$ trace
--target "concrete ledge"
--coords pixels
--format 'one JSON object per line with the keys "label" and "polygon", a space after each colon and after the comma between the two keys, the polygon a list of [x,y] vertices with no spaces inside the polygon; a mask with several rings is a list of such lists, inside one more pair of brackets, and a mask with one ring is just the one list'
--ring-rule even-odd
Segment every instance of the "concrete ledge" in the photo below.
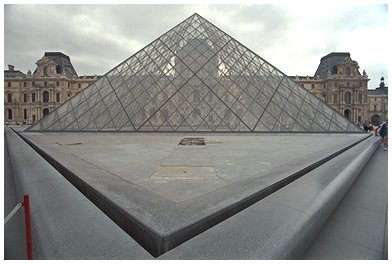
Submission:
{"label": "concrete ledge", "polygon": [[[125,181],[126,189],[121,191],[118,187],[115,192],[104,192],[112,184],[108,181],[110,174],[106,170],[102,176],[106,182],[100,186],[94,185],[94,181],[98,176],[98,171],[94,167],[91,171],[87,168],[92,164],[80,163],[79,157],[72,157],[75,162],[67,164],[71,157],[68,152],[58,155],[41,142],[41,144],[37,144],[24,134],[19,135],[89,199],[151,254],[156,257],[167,252],[191,238],[205,231],[278,190],[344,152],[366,139],[367,135],[362,136],[338,146],[334,149],[306,160],[302,160],[287,171],[280,173],[277,166],[271,173],[274,178],[267,182],[262,176],[253,181],[252,179],[240,184],[232,184],[231,188],[223,188],[214,191],[214,195],[220,194],[221,199],[203,201],[214,206],[214,210],[210,210],[203,208],[201,200],[195,201],[191,216],[184,213],[187,208],[181,208],[179,203],[169,206],[163,204],[159,207],[149,204],[142,204],[141,199],[152,201],[162,200],[162,197],[144,195],[150,193],[145,189],[141,191],[133,185],[128,185]],[[150,208],[155,208],[153,217],[160,222],[155,225],[148,225],[149,218],[139,218],[135,210],[127,210],[122,207],[123,202],[115,201],[112,195],[116,194],[132,193],[134,199],[125,202],[130,205],[139,206],[143,214],[149,215]],[[244,193],[235,193],[238,186],[244,189]],[[135,199],[136,193],[142,191],[140,199]],[[188,155],[190,160],[197,160],[196,156]],[[86,173],[90,176],[88,180],[81,175]],[[187,148],[187,153],[198,154]],[[232,200],[228,203],[222,203],[226,199]],[[178,157],[174,157],[175,162],[180,162]],[[229,192],[232,197],[226,197]],[[197,211],[198,215],[191,217]],[[79,172],[74,170],[79,167]],[[114,165],[118,161],[113,160]],[[217,206],[221,201],[221,206]],[[106,154],[107,149],[103,150]]]}
{"label": "concrete ledge", "polygon": [[9,146],[9,153],[14,175],[16,187],[20,201],[24,194],[29,194],[31,203],[33,238],[33,259],[151,259],[152,257],[138,244],[74,187],[59,173],[9,128],[5,128],[5,144]]}
{"label": "concrete ledge", "polygon": [[[163,259],[294,259],[301,258],[325,222],[379,145],[379,138],[371,137],[328,161],[269,196],[198,235],[159,257]],[[15,169],[15,176],[20,194],[29,193],[32,200],[33,211],[34,251],[37,259],[148,259],[153,258],[146,251],[99,210],[61,175],[14,133],[7,128],[6,133],[6,142],[10,147],[11,160]]]}
{"label": "concrete ledge", "polygon": [[162,259],[301,259],[313,241],[324,224],[373,154],[379,145],[380,138],[372,137],[354,147],[269,196],[237,214],[161,256]]}

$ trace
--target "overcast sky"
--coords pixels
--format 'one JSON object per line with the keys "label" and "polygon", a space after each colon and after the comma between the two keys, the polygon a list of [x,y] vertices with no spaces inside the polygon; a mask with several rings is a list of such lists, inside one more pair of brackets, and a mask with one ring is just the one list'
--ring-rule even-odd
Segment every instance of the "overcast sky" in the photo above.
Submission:
{"label": "overcast sky", "polygon": [[36,69],[35,62],[41,58],[46,51],[60,51],[70,56],[72,62],[79,75],[104,74],[170,29],[196,12],[208,20],[279,69],[287,75],[305,75],[313,76],[322,57],[332,52],[349,52],[352,59],[359,63],[361,73],[365,69],[371,80],[368,87],[372,89],[378,87],[381,74],[388,82],[387,46],[391,45],[387,39],[388,6],[380,4],[329,4],[325,1],[320,3],[269,5],[111,5],[4,5],[4,67],[10,64],[23,72]]}

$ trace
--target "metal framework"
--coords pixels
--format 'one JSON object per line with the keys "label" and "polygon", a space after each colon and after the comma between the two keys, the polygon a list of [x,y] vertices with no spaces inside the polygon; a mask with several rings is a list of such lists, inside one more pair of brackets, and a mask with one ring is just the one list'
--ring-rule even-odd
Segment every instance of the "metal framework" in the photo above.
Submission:
{"label": "metal framework", "polygon": [[97,81],[27,129],[31,131],[142,131],[259,132],[362,132],[362,130],[259,56],[206,20],[198,14],[194,14],[155,40],[110,71]]}

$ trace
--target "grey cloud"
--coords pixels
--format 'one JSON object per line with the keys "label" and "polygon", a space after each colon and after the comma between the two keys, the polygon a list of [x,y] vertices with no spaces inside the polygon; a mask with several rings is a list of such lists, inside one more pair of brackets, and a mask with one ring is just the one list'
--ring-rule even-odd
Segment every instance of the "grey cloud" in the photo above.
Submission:
{"label": "grey cloud", "polygon": [[[194,13],[197,12],[249,48],[280,69],[297,69],[298,72],[284,72],[288,74],[313,74],[321,57],[333,51],[339,51],[339,45],[353,29],[377,27],[386,27],[386,5],[380,5],[375,8],[360,5],[352,7],[338,8],[331,13],[321,11],[322,16],[307,17],[304,11],[296,16],[294,6],[273,5],[111,5],[5,5],[4,14],[4,42],[5,56],[4,64],[13,64],[22,71],[35,68],[35,62],[47,51],[56,51],[58,42],[58,49],[70,56],[78,73],[82,75],[106,72],[161,35]],[[318,36],[300,34],[307,31],[316,32]],[[361,58],[352,57],[361,64]],[[384,58],[372,58],[378,62]],[[370,49],[363,52],[368,56]],[[278,63],[273,56],[279,56]],[[311,57],[315,62],[309,63]],[[360,66],[367,68],[365,64]]]}

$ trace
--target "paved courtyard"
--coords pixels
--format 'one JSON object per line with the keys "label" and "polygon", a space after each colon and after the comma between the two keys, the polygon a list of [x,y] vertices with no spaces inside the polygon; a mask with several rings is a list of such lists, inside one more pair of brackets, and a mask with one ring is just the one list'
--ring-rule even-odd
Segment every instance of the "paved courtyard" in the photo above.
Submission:
{"label": "paved courtyard", "polygon": [[[189,134],[143,133],[138,134],[88,133],[21,133],[31,142],[70,171],[110,203],[107,213],[116,215],[121,211],[134,228],[127,231],[136,238],[140,237],[142,245],[155,255],[163,253],[241,210],[271,192],[272,187],[288,178],[332,155],[368,136],[363,134],[274,134],[192,134],[192,137],[204,137],[206,145],[179,145],[180,141]],[[320,190],[325,187],[320,183]]]}

